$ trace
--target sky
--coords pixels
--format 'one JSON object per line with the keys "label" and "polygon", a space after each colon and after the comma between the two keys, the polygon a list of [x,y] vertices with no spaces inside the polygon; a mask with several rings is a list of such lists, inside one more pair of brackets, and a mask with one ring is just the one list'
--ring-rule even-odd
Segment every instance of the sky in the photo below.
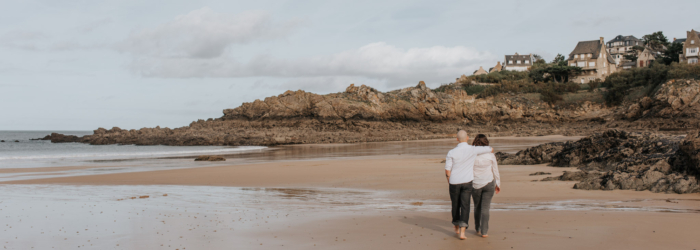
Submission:
{"label": "sky", "polygon": [[21,1],[0,0],[0,130],[92,130],[100,127],[130,129],[145,127],[181,127],[199,119],[222,117],[222,110],[292,90],[302,90],[321,94],[341,92],[351,84],[363,84],[385,91],[413,86],[424,80],[432,88],[452,82],[462,74],[469,75],[481,66],[488,70],[507,54],[538,54],[550,62],[558,53],[569,55],[578,41],[597,40],[602,36],[607,41],[618,35],[640,36],[661,30],[669,39],[685,37],[688,29],[700,30],[700,20],[697,15],[700,1],[533,1],[406,1],[331,1],[231,1],[128,0],[102,1],[25,0]]}

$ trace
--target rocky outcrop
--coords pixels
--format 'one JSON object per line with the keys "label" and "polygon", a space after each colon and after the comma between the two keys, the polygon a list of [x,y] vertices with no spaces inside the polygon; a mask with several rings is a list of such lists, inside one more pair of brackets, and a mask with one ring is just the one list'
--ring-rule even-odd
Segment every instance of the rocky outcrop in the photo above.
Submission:
{"label": "rocky outcrop", "polygon": [[[344,92],[321,95],[298,90],[244,104],[237,108],[224,110],[221,118],[195,121],[188,126],[173,129],[160,127],[125,130],[118,128],[107,129],[99,128],[91,135],[77,137],[53,134],[44,138],[53,142],[78,142],[94,144],[179,145],[269,145],[312,143],[340,143],[394,141],[444,138],[453,136],[459,128],[471,133],[484,133],[490,136],[588,135],[611,128],[617,128],[629,131],[664,131],[669,133],[682,134],[692,129],[700,129],[698,94],[700,84],[694,80],[673,80],[661,85],[655,94],[636,103],[613,108],[589,101],[571,102],[565,105],[554,106],[541,101],[537,93],[517,95],[506,93],[486,98],[477,98],[464,92],[461,83],[447,85],[432,91],[422,81],[416,86],[388,92],[382,92],[370,87],[350,85]],[[561,144],[552,144],[504,159],[508,164],[535,164],[548,162]],[[588,160],[571,158],[573,165],[578,160]]]}
{"label": "rocky outcrop", "polygon": [[268,145],[311,143],[339,143],[395,141],[444,138],[453,136],[460,128],[472,133],[485,133],[491,136],[500,135],[518,135],[527,136],[557,134],[589,134],[602,128],[600,117],[611,114],[612,110],[601,105],[587,102],[561,109],[552,107],[535,96],[520,96],[507,94],[481,99],[466,93],[460,86],[452,85],[435,92],[421,82],[416,86],[389,92],[381,92],[364,85],[358,86],[350,85],[345,92],[321,95],[300,91],[288,91],[283,94],[244,104],[237,108],[224,110],[222,118],[195,121],[188,126],[174,129],[157,127],[127,130],[116,128],[108,129],[98,128],[93,134],[77,138],[54,134],[44,138],[56,142],[79,142],[99,145],[106,144],[163,145]]}
{"label": "rocky outcrop", "polygon": [[82,142],[82,138],[72,135],[65,135],[57,133],[50,133],[52,134],[46,136],[42,138],[32,139],[30,140],[49,140],[52,142],[56,143],[77,142]]}
{"label": "rocky outcrop", "polygon": [[221,156],[209,155],[201,155],[203,156],[199,156],[193,161],[223,161],[227,160],[225,158]]}
{"label": "rocky outcrop", "polygon": [[[583,171],[567,172],[558,177],[547,177],[543,181],[557,180],[572,181],[580,181],[573,187],[577,189],[600,190],[612,190],[617,189],[659,192],[687,193],[700,191],[698,184],[699,154],[700,132],[694,132],[686,137],[662,135],[653,133],[628,132],[619,130],[608,130],[608,131],[584,138],[574,142],[567,142],[558,147],[545,144],[525,150],[513,155],[500,154],[498,157],[504,162],[515,159],[522,163],[527,164],[534,161],[540,163],[549,163],[553,166],[564,167],[576,167]],[[543,149],[553,149],[547,153],[550,157],[533,158],[531,152],[543,152]]]}
{"label": "rocky outcrop", "polygon": [[564,143],[562,142],[555,142],[551,143],[548,143],[526,149],[519,152],[515,154],[510,154],[499,152],[495,153],[499,161],[499,164],[510,165],[530,165],[548,163],[552,162],[552,158],[554,155],[562,150]]}
{"label": "rocky outcrop", "polygon": [[660,85],[652,95],[643,97],[638,101],[618,107],[614,113],[615,121],[609,123],[607,127],[631,130],[647,130],[672,132],[677,131],[681,134],[689,130],[700,129],[700,82],[696,80],[678,79],[674,79]]}

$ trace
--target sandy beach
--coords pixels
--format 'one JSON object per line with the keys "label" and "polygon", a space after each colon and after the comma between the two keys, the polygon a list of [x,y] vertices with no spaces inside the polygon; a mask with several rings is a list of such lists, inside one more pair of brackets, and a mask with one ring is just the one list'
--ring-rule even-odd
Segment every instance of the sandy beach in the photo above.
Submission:
{"label": "sandy beach", "polygon": [[[449,201],[441,154],[353,156],[337,159],[300,160],[153,171],[36,179],[2,182],[4,188],[26,189],[37,188],[50,189],[58,193],[62,186],[72,190],[118,190],[104,202],[95,202],[95,208],[110,203],[125,210],[150,204],[139,216],[132,213],[112,216],[139,220],[128,225],[133,231],[117,238],[95,235],[90,244],[106,247],[106,242],[120,244],[114,249],[150,249],[164,243],[163,249],[216,249],[230,247],[238,249],[307,249],[315,246],[324,249],[391,248],[426,249],[562,249],[638,248],[643,249],[695,249],[700,247],[700,240],[695,237],[700,219],[700,194],[684,195],[629,191],[592,191],[572,189],[573,182],[554,181],[546,182],[537,181],[547,176],[529,176],[537,171],[558,175],[571,168],[558,168],[541,165],[523,166],[501,165],[503,192],[494,197],[490,237],[485,239],[474,235],[473,227],[468,230],[468,240],[457,240],[450,223]],[[4,236],[3,240],[9,250],[31,245],[31,241],[13,241]],[[194,224],[189,220],[200,214],[218,219],[217,223]],[[173,199],[197,199],[192,203],[178,205]],[[207,198],[208,192],[221,194],[222,200]],[[236,215],[237,209],[261,212]],[[246,221],[259,226],[242,226],[239,221]],[[450,145],[449,140],[427,142]],[[179,209],[188,209],[198,213],[184,214]],[[171,213],[166,223],[160,221],[166,213]],[[18,229],[4,228],[9,234]],[[419,145],[426,142],[405,142]],[[110,227],[99,223],[95,227]],[[158,235],[157,240],[148,235]]]}

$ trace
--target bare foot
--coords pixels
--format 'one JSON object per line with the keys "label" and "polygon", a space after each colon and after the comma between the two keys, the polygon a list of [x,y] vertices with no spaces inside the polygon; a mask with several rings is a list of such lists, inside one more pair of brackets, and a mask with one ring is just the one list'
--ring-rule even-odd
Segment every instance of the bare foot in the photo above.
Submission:
{"label": "bare foot", "polygon": [[482,235],[483,238],[487,238],[489,236],[487,235]]}
{"label": "bare foot", "polygon": [[460,234],[460,228],[459,227],[455,225],[454,228],[456,234]]}
{"label": "bare foot", "polygon": [[466,229],[467,228],[464,227],[460,228],[460,232],[459,239],[461,240],[465,240],[466,238],[465,233]]}

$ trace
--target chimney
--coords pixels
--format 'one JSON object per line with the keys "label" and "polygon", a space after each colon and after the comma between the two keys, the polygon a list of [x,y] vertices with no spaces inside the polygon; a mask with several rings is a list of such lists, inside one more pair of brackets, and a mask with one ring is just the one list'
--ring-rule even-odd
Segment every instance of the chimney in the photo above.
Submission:
{"label": "chimney", "polygon": [[674,43],[676,40],[675,36],[673,39]]}
{"label": "chimney", "polygon": [[516,51],[515,54],[515,55],[519,55]]}
{"label": "chimney", "polygon": [[600,37],[600,43],[603,44],[604,44],[604,37]]}

